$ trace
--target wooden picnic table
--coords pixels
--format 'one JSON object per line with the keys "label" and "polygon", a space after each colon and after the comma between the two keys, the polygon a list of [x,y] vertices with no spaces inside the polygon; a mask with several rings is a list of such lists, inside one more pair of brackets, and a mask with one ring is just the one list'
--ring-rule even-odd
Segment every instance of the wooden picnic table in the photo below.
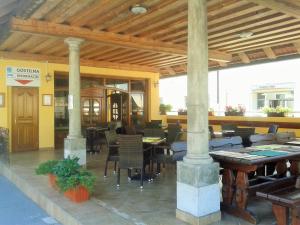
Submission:
{"label": "wooden picnic table", "polygon": [[[242,218],[251,223],[256,224],[257,220],[256,216],[251,212],[247,208],[249,197],[255,196],[257,190],[270,186],[274,181],[286,176],[287,168],[286,162],[288,160],[291,164],[290,170],[292,175],[299,176],[298,163],[300,160],[300,147],[285,145],[267,145],[263,146],[258,146],[247,148],[243,148],[235,152],[223,151],[209,152],[215,161],[219,162],[221,167],[224,169],[222,179],[223,187],[222,189],[223,201],[221,205],[222,210],[228,213]],[[275,162],[277,174],[276,177],[258,177],[252,180],[249,180],[249,174],[254,173],[257,169],[262,167],[268,162]]]}

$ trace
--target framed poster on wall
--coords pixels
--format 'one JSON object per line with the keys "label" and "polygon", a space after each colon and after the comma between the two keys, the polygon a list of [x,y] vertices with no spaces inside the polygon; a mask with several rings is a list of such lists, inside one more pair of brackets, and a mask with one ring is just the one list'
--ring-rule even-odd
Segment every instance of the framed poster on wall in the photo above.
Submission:
{"label": "framed poster on wall", "polygon": [[45,106],[52,106],[52,95],[50,94],[43,94],[42,97],[42,105]]}

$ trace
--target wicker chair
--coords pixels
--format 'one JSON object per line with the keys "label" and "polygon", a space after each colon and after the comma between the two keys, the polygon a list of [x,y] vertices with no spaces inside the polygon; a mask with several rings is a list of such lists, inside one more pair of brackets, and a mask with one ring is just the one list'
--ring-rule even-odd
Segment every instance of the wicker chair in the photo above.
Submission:
{"label": "wicker chair", "polygon": [[[170,154],[171,146],[178,136],[178,135],[181,131],[181,126],[177,124],[169,124],[167,130],[168,131],[167,134],[166,142],[159,145],[154,148],[153,154],[151,160],[152,158],[152,167],[150,168],[153,168],[153,163],[156,163],[157,167],[157,174],[161,173],[160,172],[160,167],[161,163],[165,166],[166,163],[171,163],[175,162]],[[154,132],[155,135],[159,135],[159,137],[164,137],[161,131]]]}
{"label": "wicker chair", "polygon": [[276,138],[275,136],[276,143],[281,144],[283,144],[287,142],[292,141],[296,139],[296,135],[295,132],[278,132],[280,133],[276,133]]}
{"label": "wicker chair", "polygon": [[130,126],[125,126],[125,133],[128,135],[136,135],[137,133],[136,129],[134,128],[136,127]]}
{"label": "wicker chair", "polygon": [[117,135],[115,131],[113,130],[111,131],[105,131],[105,135],[106,139],[108,152],[106,161],[105,166],[104,173],[104,177],[108,176],[107,175],[108,162],[110,161],[114,162],[114,174],[116,171],[117,162],[119,161],[119,155],[118,150],[119,146],[116,144],[117,140]]}
{"label": "wicker chair", "polygon": [[165,133],[163,129],[159,128],[147,128],[145,129],[144,130],[144,136],[147,137],[158,137],[165,138]]}
{"label": "wicker chair", "polygon": [[119,188],[120,184],[120,169],[125,169],[130,170],[135,169],[139,169],[141,173],[140,180],[140,188],[143,188],[143,182],[145,171],[145,167],[146,163],[144,159],[144,151],[143,147],[142,136],[140,135],[119,135],[118,139],[119,145],[119,161],[118,172],[117,185]]}

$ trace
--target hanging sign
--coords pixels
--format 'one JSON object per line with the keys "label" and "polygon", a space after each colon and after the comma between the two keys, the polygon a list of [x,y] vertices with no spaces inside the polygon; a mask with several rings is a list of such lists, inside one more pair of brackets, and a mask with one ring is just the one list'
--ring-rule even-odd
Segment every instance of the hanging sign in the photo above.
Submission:
{"label": "hanging sign", "polygon": [[39,87],[40,85],[40,69],[35,68],[15,67],[8,66],[7,68],[6,66],[6,85],[9,86],[20,86],[35,87]]}

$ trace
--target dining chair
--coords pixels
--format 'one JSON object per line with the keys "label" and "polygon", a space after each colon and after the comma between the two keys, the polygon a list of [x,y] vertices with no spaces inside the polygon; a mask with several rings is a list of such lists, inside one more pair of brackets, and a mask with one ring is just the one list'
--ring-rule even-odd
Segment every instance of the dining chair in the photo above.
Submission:
{"label": "dining chair", "polygon": [[[169,124],[167,128],[167,133],[166,142],[165,142],[160,145],[154,147],[152,158],[152,167],[151,167],[153,170],[153,163],[156,163],[157,167],[156,173],[159,174],[160,174],[160,165],[163,164],[164,168],[166,163],[173,163],[172,157],[170,154],[171,146],[172,144],[176,139],[178,135],[181,131],[181,126],[177,124]],[[160,137],[163,137],[161,130],[159,133]]]}
{"label": "dining chair", "polygon": [[158,137],[165,138],[165,133],[163,129],[159,128],[145,128],[144,131],[144,137]]}
{"label": "dining chair", "polygon": [[111,131],[105,131],[105,134],[107,146],[108,151],[106,160],[105,165],[104,173],[104,177],[108,176],[107,175],[108,162],[114,162],[114,174],[116,171],[117,162],[119,161],[119,151],[118,149],[119,147],[117,143],[117,137],[118,139],[117,133],[113,130],[109,130]]}
{"label": "dining chair", "polygon": [[221,124],[221,127],[222,131],[227,130],[234,130],[238,127],[237,126],[236,124]]}
{"label": "dining chair", "polygon": [[140,188],[143,188],[143,182],[145,171],[145,165],[150,163],[145,160],[144,159],[144,152],[142,139],[142,135],[119,135],[118,137],[119,149],[119,161],[118,168],[117,185],[119,188],[120,184],[120,169],[125,169],[129,170],[136,169],[140,170]]}
{"label": "dining chair", "polygon": [[268,133],[271,133],[276,134],[278,130],[279,126],[280,125],[275,124],[271,124],[268,129]]}
{"label": "dining chair", "polygon": [[136,129],[134,128],[136,127],[131,126],[127,126],[129,125],[125,126],[125,133],[128,135],[136,135],[137,133]]}

